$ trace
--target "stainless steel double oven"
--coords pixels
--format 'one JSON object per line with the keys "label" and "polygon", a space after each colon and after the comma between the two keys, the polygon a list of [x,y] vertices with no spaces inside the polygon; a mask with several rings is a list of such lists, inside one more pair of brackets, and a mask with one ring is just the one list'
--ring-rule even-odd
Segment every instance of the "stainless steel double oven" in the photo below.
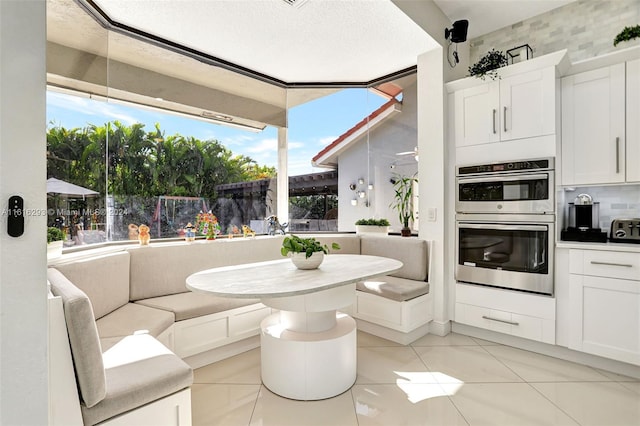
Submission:
{"label": "stainless steel double oven", "polygon": [[457,238],[456,281],[549,295],[553,295],[554,288],[553,275],[555,221],[554,158],[529,160],[457,167],[456,188],[456,224]]}

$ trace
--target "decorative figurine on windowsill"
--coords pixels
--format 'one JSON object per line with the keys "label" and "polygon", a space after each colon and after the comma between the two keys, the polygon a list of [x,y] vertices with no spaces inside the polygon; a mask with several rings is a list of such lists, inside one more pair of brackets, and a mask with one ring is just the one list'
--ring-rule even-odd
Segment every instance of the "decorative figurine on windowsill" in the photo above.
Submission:
{"label": "decorative figurine on windowsill", "polygon": [[251,237],[255,237],[256,233],[256,232],[251,229],[248,225],[242,225],[242,229],[243,237],[247,237],[249,234]]}
{"label": "decorative figurine on windowsill", "polygon": [[143,224],[142,224],[137,227],[138,233],[138,238],[141,246],[145,246],[149,245],[150,239],[150,229],[147,225]]}
{"label": "decorative figurine on windowsill", "polygon": [[191,242],[195,241],[195,228],[192,223],[189,222],[185,227],[185,232],[184,234],[186,243],[187,242]]}
{"label": "decorative figurine on windowsill", "polygon": [[280,224],[276,215],[271,215],[264,219],[267,223],[267,235],[275,235],[276,233],[284,235],[289,224],[287,223]]}
{"label": "decorative figurine on windowsill", "polygon": [[221,233],[221,229],[217,217],[210,211],[206,213],[200,212],[196,218],[196,226],[197,234],[205,235],[207,240],[215,240],[220,233]]}

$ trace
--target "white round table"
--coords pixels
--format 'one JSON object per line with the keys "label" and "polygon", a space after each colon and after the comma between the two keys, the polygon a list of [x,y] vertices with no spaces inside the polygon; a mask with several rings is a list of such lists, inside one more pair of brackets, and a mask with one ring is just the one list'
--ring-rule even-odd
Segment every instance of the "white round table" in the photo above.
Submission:
{"label": "white round table", "polygon": [[261,324],[261,367],[262,381],[269,390],[284,397],[300,400],[317,400],[335,396],[349,389],[356,380],[357,362],[356,323],[354,319],[337,310],[355,303],[355,282],[398,271],[403,266],[400,261],[382,257],[362,255],[328,255],[317,270],[299,270],[287,259],[216,268],[195,273],[187,278],[187,286],[190,290],[224,297],[245,298],[259,298],[262,303],[279,311],[264,319]]}

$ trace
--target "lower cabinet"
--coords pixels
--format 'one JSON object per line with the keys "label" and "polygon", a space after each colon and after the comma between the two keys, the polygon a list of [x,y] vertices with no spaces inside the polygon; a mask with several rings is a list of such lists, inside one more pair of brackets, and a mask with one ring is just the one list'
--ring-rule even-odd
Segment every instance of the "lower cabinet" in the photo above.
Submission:
{"label": "lower cabinet", "polygon": [[540,296],[508,290],[502,290],[466,284],[458,283],[456,289],[455,321],[464,324],[551,344],[555,344],[555,299],[547,296]]}
{"label": "lower cabinet", "polygon": [[640,253],[631,253],[588,250],[571,250],[569,283],[570,289],[570,321],[569,348],[633,364],[640,365],[640,278],[640,258]]}

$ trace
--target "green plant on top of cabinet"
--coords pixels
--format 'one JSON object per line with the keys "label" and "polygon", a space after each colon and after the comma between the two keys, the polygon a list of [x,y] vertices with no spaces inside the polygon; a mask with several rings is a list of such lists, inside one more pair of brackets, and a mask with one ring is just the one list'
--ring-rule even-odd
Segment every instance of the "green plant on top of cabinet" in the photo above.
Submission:
{"label": "green plant on top of cabinet", "polygon": [[625,62],[569,76],[562,79],[562,185],[622,183],[640,181],[640,172],[637,167],[640,156],[640,128],[638,123],[640,115],[640,60]]}

